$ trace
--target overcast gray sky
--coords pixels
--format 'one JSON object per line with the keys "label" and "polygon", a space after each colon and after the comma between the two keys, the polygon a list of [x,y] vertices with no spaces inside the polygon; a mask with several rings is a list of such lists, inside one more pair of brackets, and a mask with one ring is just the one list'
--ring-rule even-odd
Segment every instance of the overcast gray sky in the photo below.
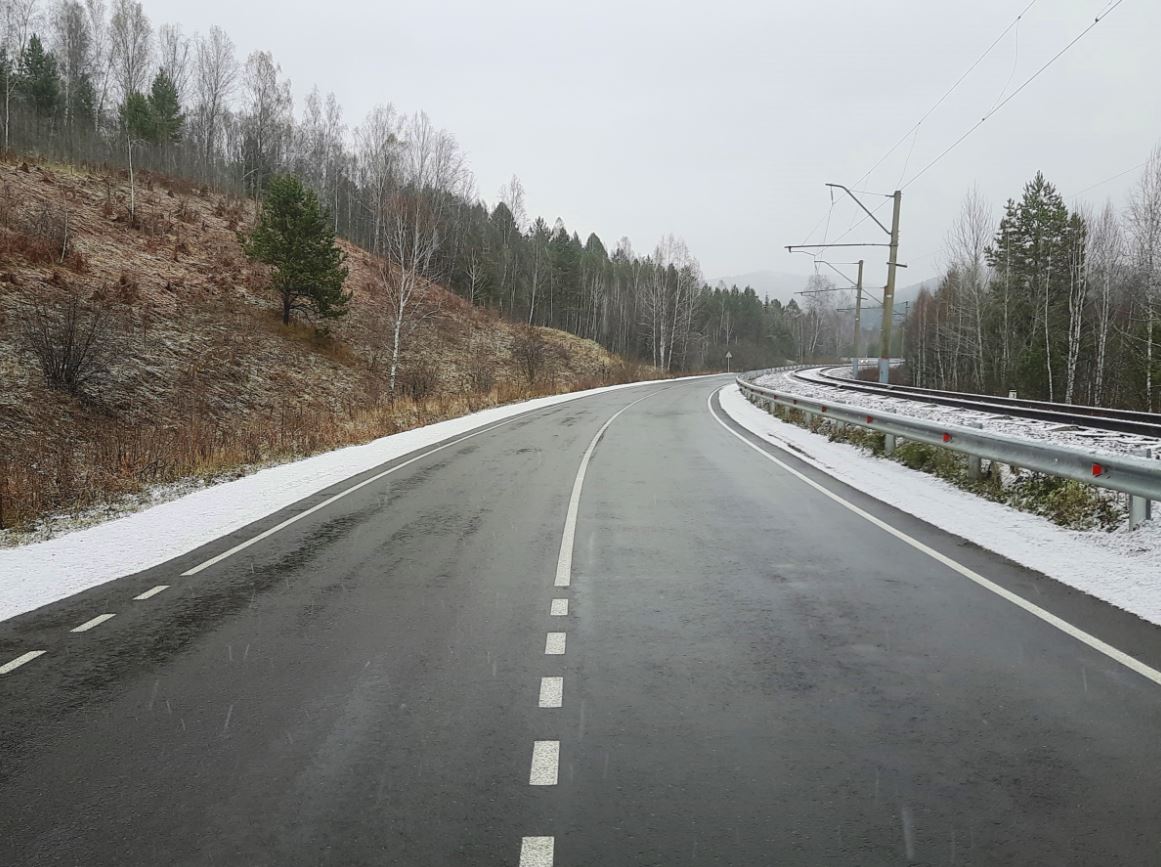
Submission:
{"label": "overcast gray sky", "polygon": [[[527,188],[529,211],[613,243],[624,234],[643,252],[669,231],[685,238],[708,278],[762,269],[810,273],[810,260],[785,253],[783,245],[802,241],[830,208],[824,181],[853,183],[908,129],[1026,6],[1029,0],[802,0],[798,2],[583,2],[399,2],[224,0],[144,0],[153,23],[178,22],[188,32],[219,24],[235,39],[240,55],[269,48],[293,84],[298,104],[313,84],[336,94],[353,124],[373,105],[387,100],[404,112],[422,109],[456,136],[468,155],[482,198],[494,203],[499,186],[515,172]],[[1161,1],[1125,0],[1102,23],[904,194],[901,259],[913,266],[902,283],[925,278],[939,269],[946,228],[967,189],[975,183],[997,211],[1038,168],[1067,196],[1142,162],[1161,137]],[[928,162],[1116,0],[1039,0],[937,112],[860,187],[888,192]],[[1086,200],[1122,202],[1136,172],[1085,193]],[[849,227],[855,210],[844,202],[832,211],[830,239]],[[870,282],[882,280],[882,251],[869,250]],[[876,240],[869,222],[847,240]]]}

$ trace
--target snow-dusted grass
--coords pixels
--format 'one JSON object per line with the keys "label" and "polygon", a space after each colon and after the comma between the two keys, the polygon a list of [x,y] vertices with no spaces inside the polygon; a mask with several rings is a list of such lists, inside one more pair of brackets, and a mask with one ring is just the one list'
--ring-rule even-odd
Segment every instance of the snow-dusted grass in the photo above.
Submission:
{"label": "snow-dusted grass", "polygon": [[851,445],[835,442],[778,419],[748,402],[735,384],[720,392],[721,406],[737,422],[770,443],[882,501],[1021,564],[1124,609],[1161,626],[1161,517],[1135,530],[1124,528],[1113,532],[1067,530],[1041,518],[978,497],[930,475],[911,470],[891,460],[872,456]]}
{"label": "snow-dusted grass", "polygon": [[[1111,454],[1140,456],[1142,448],[1150,447],[1161,450],[1161,441],[1149,437],[991,413],[845,389],[816,380],[806,381],[801,377],[813,377],[814,370],[787,371],[772,372],[755,380],[755,384],[820,400],[850,404],[874,411],[887,412],[964,426],[978,425],[984,430],[1033,440],[1044,441]],[[849,368],[832,368],[830,372],[849,374]]]}
{"label": "snow-dusted grass", "polygon": [[234,480],[208,487],[126,516],[42,542],[0,550],[0,620],[7,619],[119,577],[147,569],[196,548],[339,482],[409,453],[530,410],[542,408],[593,395],[651,383],[628,383],[540,398],[494,408],[399,433],[359,445],[268,468]]}

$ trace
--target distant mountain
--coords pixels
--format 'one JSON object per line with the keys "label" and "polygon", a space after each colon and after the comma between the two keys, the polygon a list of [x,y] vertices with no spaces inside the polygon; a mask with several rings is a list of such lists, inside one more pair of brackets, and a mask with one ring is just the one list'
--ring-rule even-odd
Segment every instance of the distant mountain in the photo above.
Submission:
{"label": "distant mountain", "polygon": [[[760,297],[776,298],[785,304],[806,287],[808,275],[795,274],[765,270],[718,278],[712,281],[710,285],[728,287],[736,285],[740,289],[748,285],[755,290]],[[914,302],[924,285],[933,292],[938,283],[938,278],[933,277],[917,283],[898,287],[896,291],[896,303],[901,304],[908,301]],[[868,289],[876,298],[882,295],[882,285],[869,285]]]}

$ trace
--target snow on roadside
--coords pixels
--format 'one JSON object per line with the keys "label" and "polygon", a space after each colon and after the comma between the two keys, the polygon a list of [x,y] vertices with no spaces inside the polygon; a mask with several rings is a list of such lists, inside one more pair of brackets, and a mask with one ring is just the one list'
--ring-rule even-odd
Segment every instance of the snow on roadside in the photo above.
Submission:
{"label": "snow on roadside", "polygon": [[33,544],[0,550],[0,620],[4,620],[114,579],[150,568],[220,537],[337,483],[414,451],[528,411],[634,386],[671,383],[676,380],[659,380],[643,383],[628,383],[551,396],[493,408],[377,439],[367,444],[348,447],[272,467],[92,527]]}
{"label": "snow on roadside", "polygon": [[1112,532],[1066,530],[1040,517],[977,497],[946,482],[884,458],[869,455],[852,445],[836,442],[780,420],[748,402],[735,384],[720,392],[721,406],[734,420],[763,439],[881,501],[1023,565],[1122,608],[1153,623],[1161,625],[1161,519],[1149,522],[1133,532],[1125,528]]}
{"label": "snow on roadside", "polygon": [[[770,372],[756,379],[754,384],[821,400],[849,404],[863,408],[963,426],[979,425],[983,430],[1034,440],[1045,441],[1111,454],[1138,456],[1143,447],[1161,448],[1161,442],[1154,438],[984,412],[850,390],[817,381],[806,381],[794,375],[794,370]],[[809,377],[817,371],[808,369],[797,371],[800,375]]]}

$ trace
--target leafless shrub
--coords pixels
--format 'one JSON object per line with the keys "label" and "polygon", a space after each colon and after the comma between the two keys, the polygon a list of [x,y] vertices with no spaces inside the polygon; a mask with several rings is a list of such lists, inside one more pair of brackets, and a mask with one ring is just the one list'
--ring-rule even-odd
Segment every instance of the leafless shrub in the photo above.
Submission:
{"label": "leafless shrub", "polygon": [[38,358],[47,386],[73,394],[80,394],[93,385],[107,372],[112,352],[110,326],[104,311],[99,306],[84,304],[74,292],[64,303],[51,308],[38,299],[22,322],[22,337],[27,348]]}
{"label": "leafless shrub", "polygon": [[422,401],[436,394],[439,386],[439,374],[437,368],[432,364],[423,360],[417,360],[405,366],[399,371],[397,379],[397,389],[400,394],[415,401]]}
{"label": "leafless shrub", "polygon": [[17,227],[20,232],[28,237],[44,243],[53,253],[54,262],[63,263],[69,258],[71,250],[71,240],[67,209],[52,206],[46,202],[26,211]]}
{"label": "leafless shrub", "polygon": [[496,383],[496,369],[493,357],[488,352],[476,350],[468,356],[464,377],[465,390],[472,394],[486,394],[490,392]]}
{"label": "leafless shrub", "polygon": [[539,330],[533,327],[524,326],[518,329],[512,343],[511,352],[513,361],[526,379],[530,387],[535,384],[545,365],[549,355],[547,344]]}

